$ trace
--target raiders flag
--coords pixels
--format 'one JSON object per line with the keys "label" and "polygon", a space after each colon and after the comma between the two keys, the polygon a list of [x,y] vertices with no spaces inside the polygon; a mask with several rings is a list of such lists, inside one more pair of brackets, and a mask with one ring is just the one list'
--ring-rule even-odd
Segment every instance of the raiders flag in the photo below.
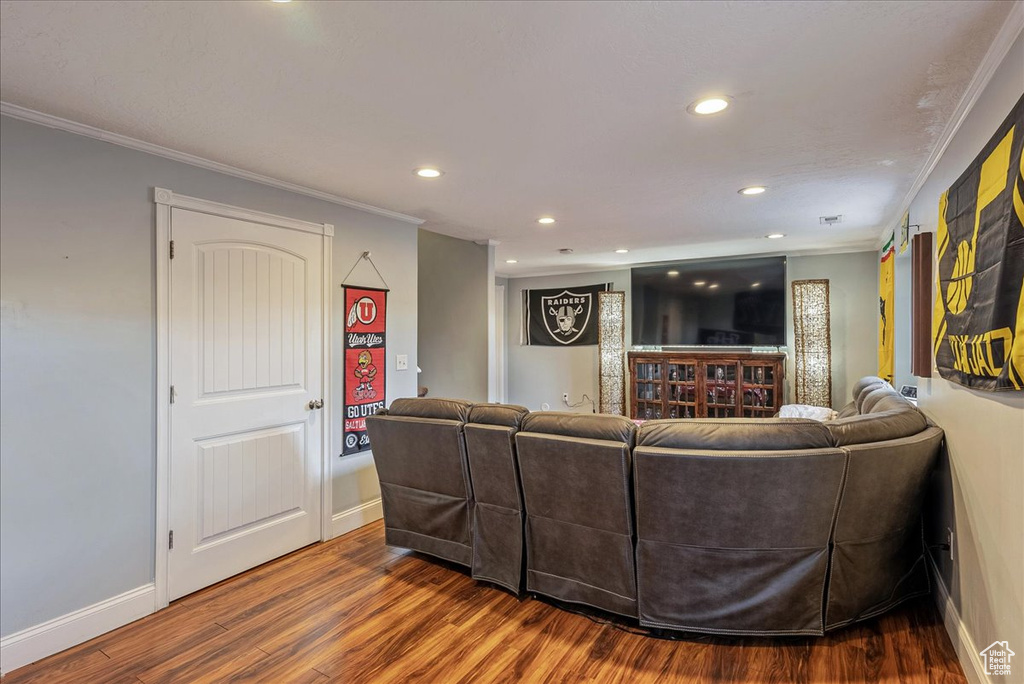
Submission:
{"label": "raiders flag", "polygon": [[523,290],[523,343],[527,345],[564,346],[596,345],[598,341],[597,302],[599,292],[611,290],[611,283],[597,285],[537,290]]}
{"label": "raiders flag", "polygon": [[937,369],[943,378],[975,389],[991,391],[1024,389],[1024,170],[1021,150],[1024,145],[1024,100],[1023,96],[973,163],[940,198],[937,231],[937,281],[933,317],[933,343]]}

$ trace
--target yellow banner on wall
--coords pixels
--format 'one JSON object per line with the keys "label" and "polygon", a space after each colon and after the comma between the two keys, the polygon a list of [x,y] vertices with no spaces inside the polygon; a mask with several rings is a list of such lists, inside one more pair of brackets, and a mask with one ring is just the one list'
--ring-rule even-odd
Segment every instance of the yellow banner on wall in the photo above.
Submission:
{"label": "yellow banner on wall", "polygon": [[941,377],[971,388],[991,391],[1024,389],[1024,155],[1024,101],[1022,97],[972,164],[940,198],[937,232],[937,281],[933,317],[933,339],[936,365]]}
{"label": "yellow banner on wall", "polygon": [[879,274],[879,312],[878,355],[878,376],[892,384],[894,375],[894,300],[895,290],[894,286],[895,236],[895,231],[883,247],[881,251]]}

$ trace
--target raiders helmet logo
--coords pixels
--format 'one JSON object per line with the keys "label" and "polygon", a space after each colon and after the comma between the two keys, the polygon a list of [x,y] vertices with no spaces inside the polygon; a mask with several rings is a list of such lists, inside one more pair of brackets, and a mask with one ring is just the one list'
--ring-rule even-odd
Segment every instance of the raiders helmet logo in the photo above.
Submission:
{"label": "raiders helmet logo", "polygon": [[565,290],[558,295],[541,297],[545,327],[554,340],[562,344],[570,344],[579,338],[587,328],[591,316],[593,298],[591,293],[580,294]]}

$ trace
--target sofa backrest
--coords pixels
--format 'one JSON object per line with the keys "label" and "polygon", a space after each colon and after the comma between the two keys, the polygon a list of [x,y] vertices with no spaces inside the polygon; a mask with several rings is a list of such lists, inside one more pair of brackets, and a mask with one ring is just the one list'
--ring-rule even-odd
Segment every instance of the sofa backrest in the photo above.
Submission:
{"label": "sofa backrest", "polygon": [[386,413],[386,415],[412,417],[443,419],[464,422],[468,421],[468,415],[473,403],[464,400],[439,398],[403,398],[395,399]]}
{"label": "sofa backrest", "polygon": [[366,425],[380,483],[387,543],[414,549],[469,566],[472,558],[471,519],[472,499],[464,435],[464,422],[471,404],[462,401],[427,398],[395,400],[389,409],[367,418]]}
{"label": "sofa backrest", "polygon": [[625,417],[603,414],[582,414],[548,411],[530,413],[525,417],[521,428],[523,432],[528,432],[627,443],[631,448],[634,443],[637,425]]}
{"label": "sofa backrest", "polygon": [[477,404],[471,408],[465,430],[468,457],[472,482],[476,501],[515,510],[521,509],[519,479],[517,465],[515,461],[515,438],[523,419],[530,412],[525,407],[509,405]]}
{"label": "sofa backrest", "polygon": [[879,377],[875,376],[865,376],[858,380],[854,385],[852,389],[852,399],[855,403],[859,412],[861,402],[864,396],[878,386],[889,385],[886,381]]}
{"label": "sofa backrest", "polygon": [[493,582],[519,594],[522,588],[523,548],[524,544],[522,498],[514,438],[528,410],[521,406],[489,404],[476,404],[471,408],[465,430],[468,463],[475,500],[473,511],[473,559],[471,571],[473,578]]}
{"label": "sofa backrest", "polygon": [[860,618],[880,612],[907,596],[928,592],[928,576],[922,539],[921,510],[929,479],[941,447],[944,432],[936,427],[927,427],[915,434],[897,439],[852,445],[845,449],[849,454],[849,464],[843,496],[836,522],[826,628],[834,628]]}
{"label": "sofa backrest", "polygon": [[857,396],[859,412],[824,423],[837,446],[843,446],[899,439],[917,434],[926,429],[928,425],[927,420],[916,407],[886,383],[872,385],[866,384]]}
{"label": "sofa backrest", "polygon": [[527,589],[562,600],[583,603],[624,615],[636,616],[631,459],[636,430],[635,423],[620,416],[544,412],[527,414],[515,439],[527,518]]}
{"label": "sofa backrest", "polygon": [[[673,449],[663,434],[668,426],[642,427],[634,454],[637,537],[639,615],[642,625],[760,634],[821,634],[824,622],[823,607],[830,536],[840,498],[847,456],[843,450],[829,446],[829,435],[797,425],[767,423],[763,426],[747,424],[744,429],[775,441],[764,448],[738,434],[712,435],[715,445],[746,444],[741,450],[694,446]],[[778,448],[784,444],[799,444],[801,440],[825,445],[814,448]]]}
{"label": "sofa backrest", "polygon": [[631,420],[616,416],[551,412],[535,412],[526,416],[516,440],[526,507],[530,514],[624,534],[632,534],[632,507],[630,489],[632,448],[635,442],[636,426]]}
{"label": "sofa backrest", "polygon": [[462,498],[471,497],[471,490],[465,456],[464,425],[471,403],[458,400],[425,398],[395,399],[388,411],[367,418],[367,426],[376,467],[381,483]]}
{"label": "sofa backrest", "polygon": [[828,448],[833,446],[832,436],[822,422],[800,418],[728,418],[724,419],[677,419],[645,421],[640,428],[637,437],[637,446],[658,447],[677,449],[710,450],[765,451]]}

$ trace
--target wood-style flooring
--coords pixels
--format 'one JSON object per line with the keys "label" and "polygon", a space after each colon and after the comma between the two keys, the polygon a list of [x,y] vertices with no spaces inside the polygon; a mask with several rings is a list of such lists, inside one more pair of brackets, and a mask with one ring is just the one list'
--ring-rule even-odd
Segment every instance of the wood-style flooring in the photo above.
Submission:
{"label": "wood-style flooring", "polygon": [[462,569],[384,545],[382,524],[378,522],[324,544],[313,545],[175,602],[165,610],[5,676],[4,684],[216,682],[328,683],[361,684],[431,682],[454,684],[474,682],[668,683],[713,682],[801,683],[863,682],[960,684],[966,681],[929,596],[879,618],[823,638],[709,638],[697,636],[683,640],[656,639],[574,613],[534,598],[518,599],[503,590],[473,580]]}

